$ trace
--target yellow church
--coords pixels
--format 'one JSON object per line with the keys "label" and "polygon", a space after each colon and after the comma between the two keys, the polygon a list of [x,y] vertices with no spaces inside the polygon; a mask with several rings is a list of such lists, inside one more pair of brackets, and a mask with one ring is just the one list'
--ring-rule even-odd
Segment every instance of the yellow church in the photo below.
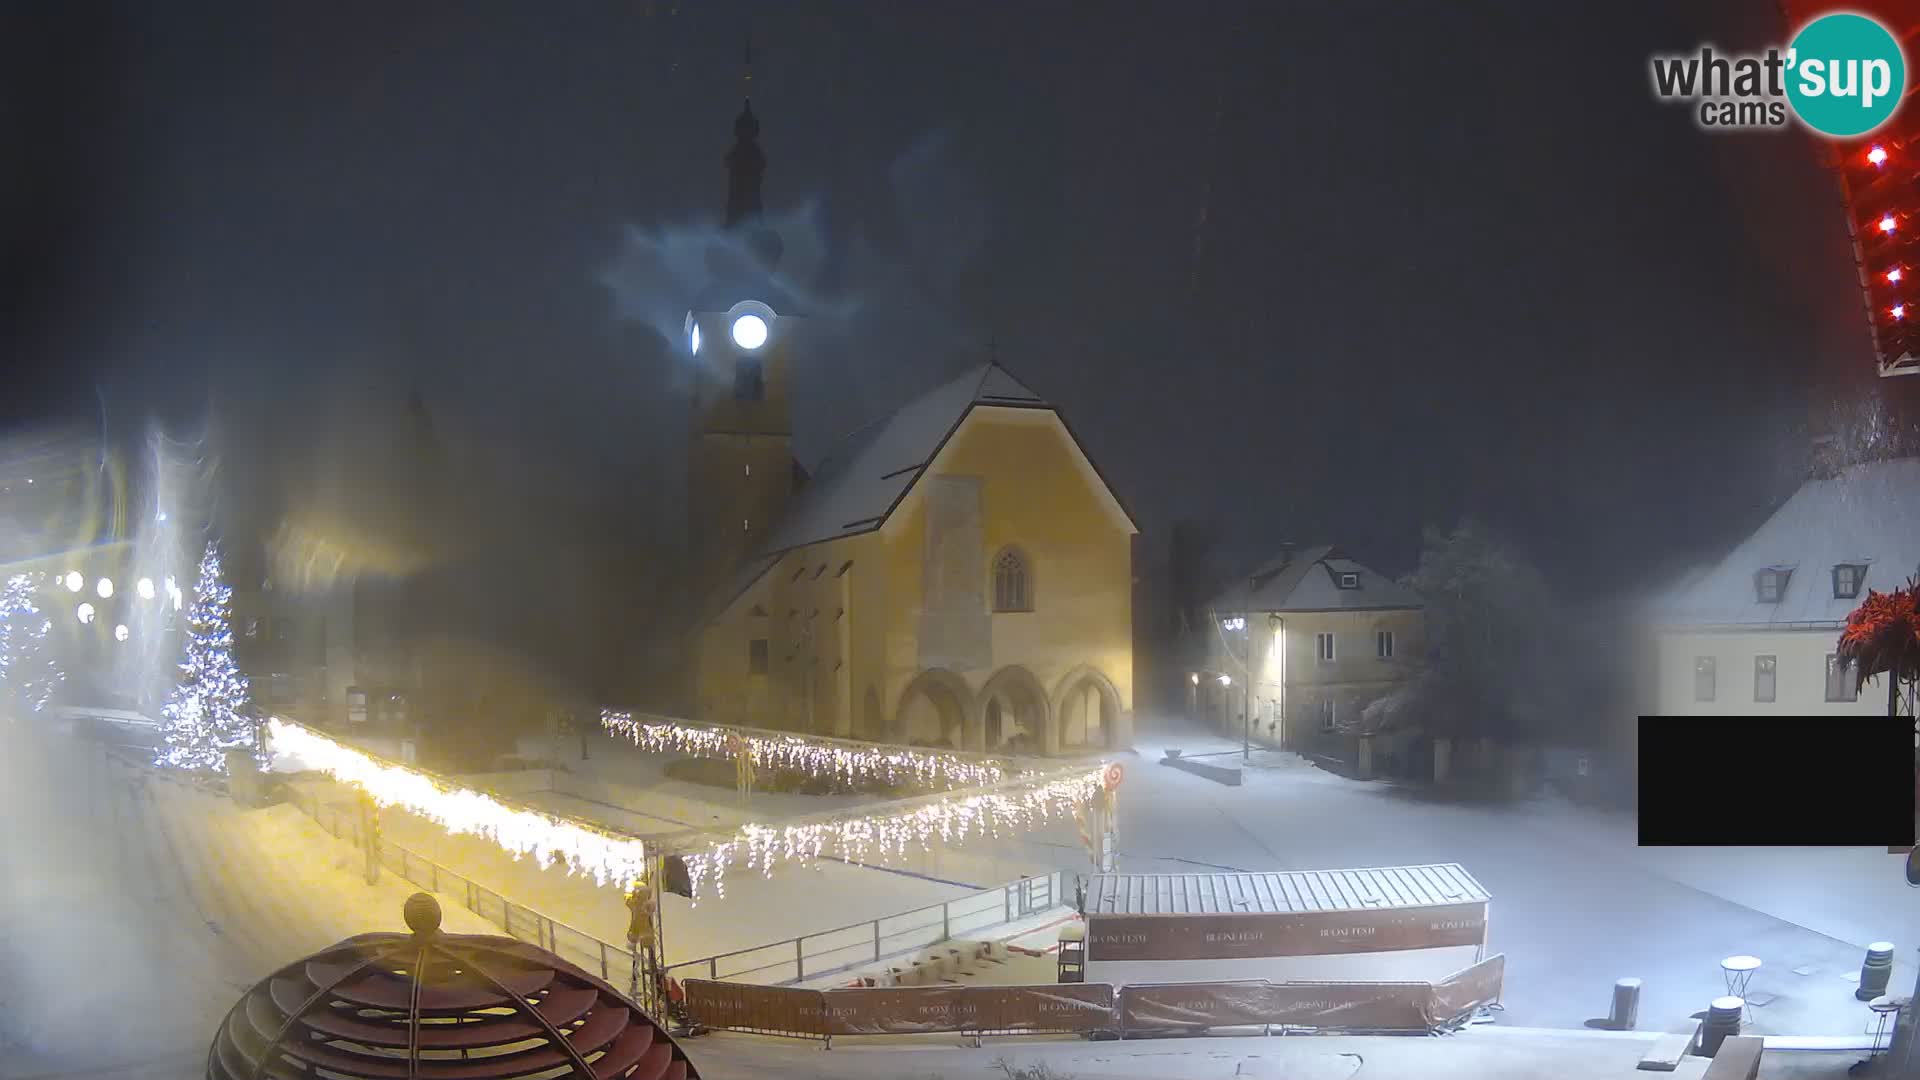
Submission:
{"label": "yellow church", "polygon": [[761,218],[759,127],[749,104],[736,121],[726,222],[753,271],[727,274],[687,317],[683,346],[695,372],[688,483],[690,565],[709,603],[694,638],[693,697],[700,719],[780,730],[979,751],[1068,755],[1129,746],[1132,733],[1132,546],[1137,527],[1057,410],[994,362],[949,377],[897,410],[847,435],[810,476],[792,459],[791,379],[806,370],[799,312],[779,291],[771,272],[781,246]]}

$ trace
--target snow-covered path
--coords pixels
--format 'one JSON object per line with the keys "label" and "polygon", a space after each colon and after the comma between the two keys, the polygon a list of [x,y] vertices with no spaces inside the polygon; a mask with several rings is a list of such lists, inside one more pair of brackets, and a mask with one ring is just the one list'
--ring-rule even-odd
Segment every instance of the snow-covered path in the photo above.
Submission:
{"label": "snow-covered path", "polygon": [[[121,1077],[198,1075],[213,1031],[243,991],[279,966],[354,934],[401,927],[401,903],[416,889],[387,875],[375,886],[365,884],[358,852],[327,835],[291,806],[245,812],[222,798],[156,779],[110,761],[91,745],[13,725],[0,730],[0,813],[8,823],[0,857],[0,1016],[0,1075],[19,1076],[105,1071]],[[444,897],[445,925],[459,932],[494,933],[498,931]]]}

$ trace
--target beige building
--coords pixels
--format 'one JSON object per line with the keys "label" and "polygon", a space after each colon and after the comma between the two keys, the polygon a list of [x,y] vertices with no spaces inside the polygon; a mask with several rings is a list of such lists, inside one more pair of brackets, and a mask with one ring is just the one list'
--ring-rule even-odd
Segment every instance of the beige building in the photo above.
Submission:
{"label": "beige building", "polygon": [[1651,614],[1657,648],[1656,711],[1662,715],[1884,715],[1887,707],[1885,677],[1873,678],[1857,693],[1854,673],[1835,661],[1835,648],[1846,619],[1871,589],[1890,592],[1920,570],[1920,459],[1909,458],[1851,466],[1834,477],[1808,481],[1753,533],[1723,559],[1692,574],[1656,601]]}
{"label": "beige building", "polygon": [[1133,707],[1132,548],[1136,527],[1057,410],[995,363],[954,373],[896,410],[849,434],[810,472],[792,457],[792,381],[825,366],[804,347],[804,320],[772,271],[782,246],[760,215],[758,124],[749,107],[736,119],[726,222],[739,244],[686,319],[683,346],[695,380],[688,467],[690,575],[709,603],[694,636],[692,702],[698,716],[713,721],[818,734],[979,750],[1068,754],[1130,745]]}
{"label": "beige building", "polygon": [[1322,546],[1281,555],[1214,599],[1206,669],[1190,675],[1193,709],[1223,734],[1302,752],[1339,752],[1346,748],[1365,707],[1412,679],[1424,649],[1421,603],[1412,590],[1344,556],[1336,547]]}

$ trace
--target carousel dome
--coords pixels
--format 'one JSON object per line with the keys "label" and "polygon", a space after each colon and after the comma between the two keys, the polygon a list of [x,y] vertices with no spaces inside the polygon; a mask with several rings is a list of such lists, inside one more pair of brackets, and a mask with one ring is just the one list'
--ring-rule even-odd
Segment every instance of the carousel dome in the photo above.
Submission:
{"label": "carousel dome", "polygon": [[505,936],[442,934],[440,906],[423,892],[408,899],[403,914],[413,932],[359,935],[274,973],[243,997],[223,1023],[208,1053],[207,1080],[256,1080],[325,1077],[341,1080],[543,1080],[551,1077],[602,1080],[697,1080],[697,1072],[667,1032],[607,983],[545,950]]}

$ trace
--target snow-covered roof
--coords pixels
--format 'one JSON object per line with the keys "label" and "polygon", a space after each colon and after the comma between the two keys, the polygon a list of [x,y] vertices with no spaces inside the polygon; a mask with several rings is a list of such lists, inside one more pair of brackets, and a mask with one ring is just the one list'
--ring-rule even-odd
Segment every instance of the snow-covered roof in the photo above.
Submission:
{"label": "snow-covered roof", "polygon": [[[1419,609],[1422,605],[1419,596],[1412,590],[1352,560],[1331,545],[1321,545],[1276,557],[1233,585],[1212,602],[1217,611],[1299,612]],[[1340,588],[1339,575],[1347,573],[1358,575],[1358,588]]]}
{"label": "snow-covered roof", "polygon": [[912,400],[893,413],[851,433],[823,460],[806,486],[796,493],[762,554],[773,555],[804,546],[878,529],[975,405],[1050,409],[1046,402],[997,365],[985,363]]}
{"label": "snow-covered roof", "polygon": [[[1808,481],[1748,538],[1716,564],[1679,582],[1651,606],[1654,622],[1668,626],[1779,626],[1841,623],[1871,588],[1886,592],[1901,585],[1920,568],[1920,457],[1854,465],[1833,478]],[[1867,567],[1859,598],[1840,598],[1833,596],[1833,566],[1858,563]],[[1764,569],[1790,569],[1785,589],[1776,603],[1760,601],[1755,576]]]}
{"label": "snow-covered roof", "polygon": [[[1055,410],[998,364],[988,363],[974,367],[914,399],[896,411],[851,433],[823,460],[805,485],[794,495],[767,545],[741,566],[714,603],[714,615],[729,607],[787,552],[813,544],[878,530],[975,407],[984,406]],[[1108,492],[1129,522],[1133,517],[1109,487]]]}

